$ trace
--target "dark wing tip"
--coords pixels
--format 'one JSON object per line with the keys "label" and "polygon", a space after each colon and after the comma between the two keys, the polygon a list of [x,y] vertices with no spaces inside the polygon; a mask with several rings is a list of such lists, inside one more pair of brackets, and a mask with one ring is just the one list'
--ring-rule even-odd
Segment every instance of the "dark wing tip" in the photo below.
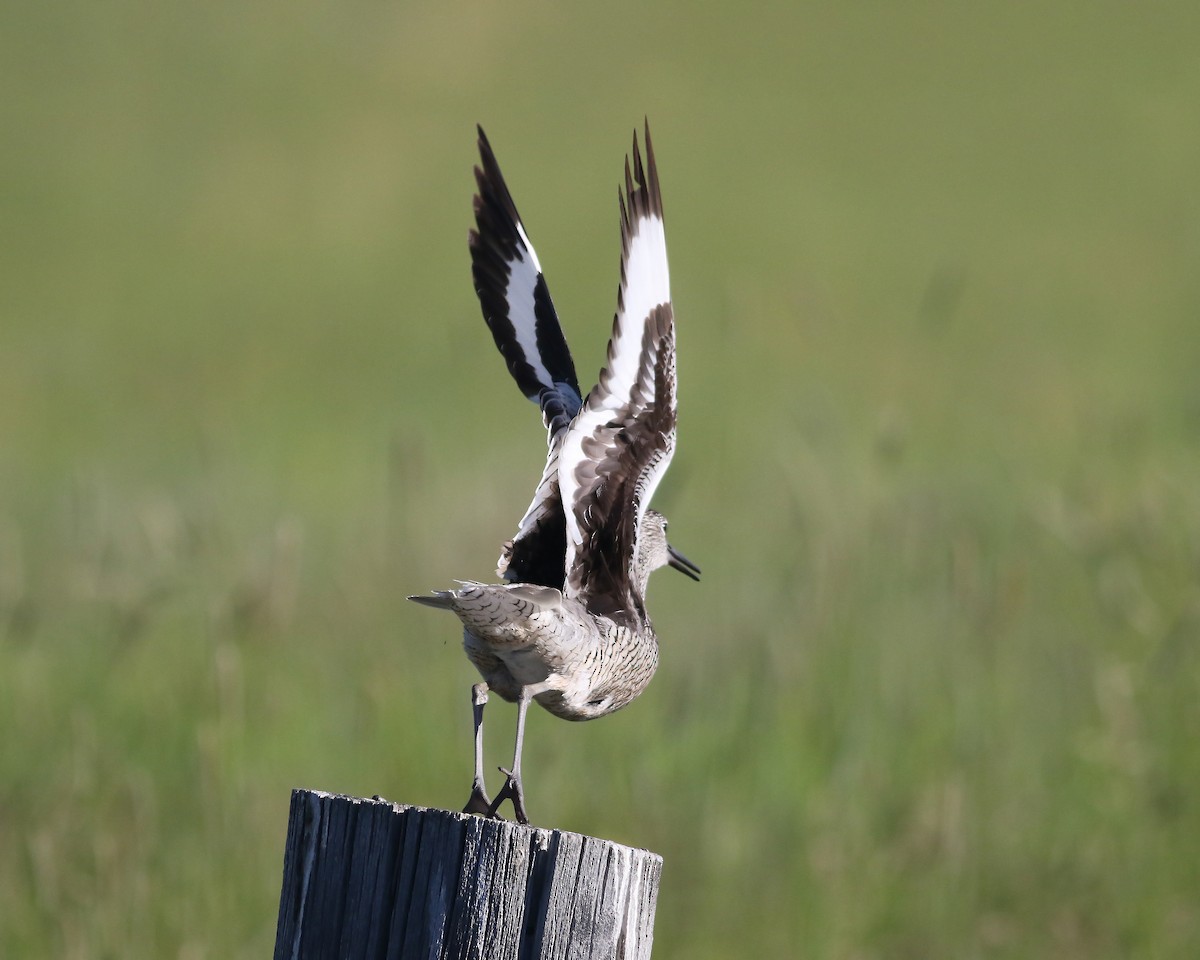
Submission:
{"label": "dark wing tip", "polygon": [[656,161],[652,144],[648,119],[645,119],[644,135],[646,154],[646,166],[648,173],[648,184],[654,203],[654,208],[661,219],[662,215],[662,203],[659,185]]}
{"label": "dark wing tip", "polygon": [[643,131],[645,147],[645,158],[644,162],[636,128],[633,133],[631,153],[626,157],[624,193],[622,197],[622,218],[623,232],[631,235],[636,229],[636,220],[646,216],[655,216],[661,220],[663,216],[663,208],[655,158],[647,119]]}
{"label": "dark wing tip", "polygon": [[488,140],[481,126],[477,125],[478,137],[477,145],[481,163],[473,168],[477,189],[473,204],[477,220],[481,211],[485,209],[489,204],[494,205],[513,221],[512,231],[515,235],[515,225],[521,219],[497,160]]}

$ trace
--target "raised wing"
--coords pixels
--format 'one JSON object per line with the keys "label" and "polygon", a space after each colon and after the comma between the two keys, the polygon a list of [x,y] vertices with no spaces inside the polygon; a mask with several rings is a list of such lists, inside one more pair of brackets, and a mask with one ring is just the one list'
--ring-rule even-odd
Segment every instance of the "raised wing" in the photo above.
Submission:
{"label": "raised wing", "polygon": [[631,167],[626,159],[625,190],[620,196],[622,255],[618,305],[604,369],[563,440],[559,456],[559,486],[565,507],[567,595],[581,599],[594,613],[645,621],[643,587],[635,567],[641,526],[648,504],[674,453],[676,425],[675,340],[661,197],[648,124],[645,130],[646,162],[644,167],[635,132]]}
{"label": "raised wing", "polygon": [[573,362],[536,255],[483,129],[477,128],[481,166],[474,168],[478,191],[474,201],[476,228],[468,235],[474,283],[485,320],[513,378],[525,396],[539,404],[548,433],[548,460],[536,492],[513,540],[505,543],[497,570],[506,579],[563,588],[565,561],[565,523],[558,485],[558,452],[561,438],[581,404],[581,394]]}
{"label": "raised wing", "polygon": [[484,131],[477,127],[481,166],[474,169],[478,192],[474,200],[476,227],[469,235],[474,283],[485,321],[519,388],[527,398],[540,404],[547,427],[553,432],[564,427],[579,407],[581,396],[574,365],[534,248],[530,242]]}

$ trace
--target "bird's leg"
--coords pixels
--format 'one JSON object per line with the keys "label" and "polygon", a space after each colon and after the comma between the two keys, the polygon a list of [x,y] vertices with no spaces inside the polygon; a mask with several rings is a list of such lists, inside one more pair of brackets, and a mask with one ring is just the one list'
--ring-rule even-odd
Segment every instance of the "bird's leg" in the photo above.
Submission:
{"label": "bird's leg", "polygon": [[545,688],[544,683],[522,686],[518,703],[518,711],[514,757],[511,769],[499,768],[507,777],[505,784],[490,807],[490,813],[494,816],[497,809],[505,799],[511,799],[517,822],[524,824],[529,823],[524,806],[523,789],[521,779],[521,761],[526,714],[531,700],[535,694],[542,692]]}
{"label": "bird's leg", "polygon": [[474,728],[474,777],[471,795],[462,812],[494,817],[494,806],[486,794],[483,771],[483,711],[488,699],[489,686],[485,681],[472,686],[472,697]]}

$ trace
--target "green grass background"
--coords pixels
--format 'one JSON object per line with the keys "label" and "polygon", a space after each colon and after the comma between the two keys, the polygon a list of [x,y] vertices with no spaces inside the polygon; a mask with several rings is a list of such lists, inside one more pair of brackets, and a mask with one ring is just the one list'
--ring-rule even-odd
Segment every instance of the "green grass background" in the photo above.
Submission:
{"label": "green grass background", "polygon": [[[1200,946],[1200,146],[1200,16],[1194,3],[626,3],[145,2],[16,2],[0,9],[0,956],[252,958],[272,950],[289,789],[300,785],[456,808],[469,792],[471,673],[453,623],[402,598],[460,577],[486,578],[528,500],[545,446],[536,412],[514,390],[479,318],[466,257],[476,120],[488,129],[544,265],[584,380],[597,370],[616,299],[618,177],[633,127],[650,115],[664,189],[678,322],[681,413],[678,455],[659,496],[677,545],[705,569],[702,585],[662,572],[651,589],[663,665],[644,698],[602,723],[570,725],[532,714],[525,767],[534,821],[648,847],[665,855],[656,957],[1195,957]],[[493,706],[490,758],[508,757],[514,711]]]}

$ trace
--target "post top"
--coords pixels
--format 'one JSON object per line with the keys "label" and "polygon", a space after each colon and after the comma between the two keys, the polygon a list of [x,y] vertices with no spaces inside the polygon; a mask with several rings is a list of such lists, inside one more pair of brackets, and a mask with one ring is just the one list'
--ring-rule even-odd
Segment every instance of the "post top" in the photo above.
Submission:
{"label": "post top", "polygon": [[435,816],[449,822],[475,828],[485,835],[497,834],[506,838],[524,837],[532,840],[536,848],[547,851],[554,841],[599,844],[640,857],[654,858],[661,866],[662,857],[650,850],[560,829],[519,824],[514,821],[487,818],[477,815],[392,801],[377,795],[365,798],[313,789],[293,788],[293,802],[299,797],[307,797],[317,802],[341,802],[357,805],[391,809],[397,815]]}

